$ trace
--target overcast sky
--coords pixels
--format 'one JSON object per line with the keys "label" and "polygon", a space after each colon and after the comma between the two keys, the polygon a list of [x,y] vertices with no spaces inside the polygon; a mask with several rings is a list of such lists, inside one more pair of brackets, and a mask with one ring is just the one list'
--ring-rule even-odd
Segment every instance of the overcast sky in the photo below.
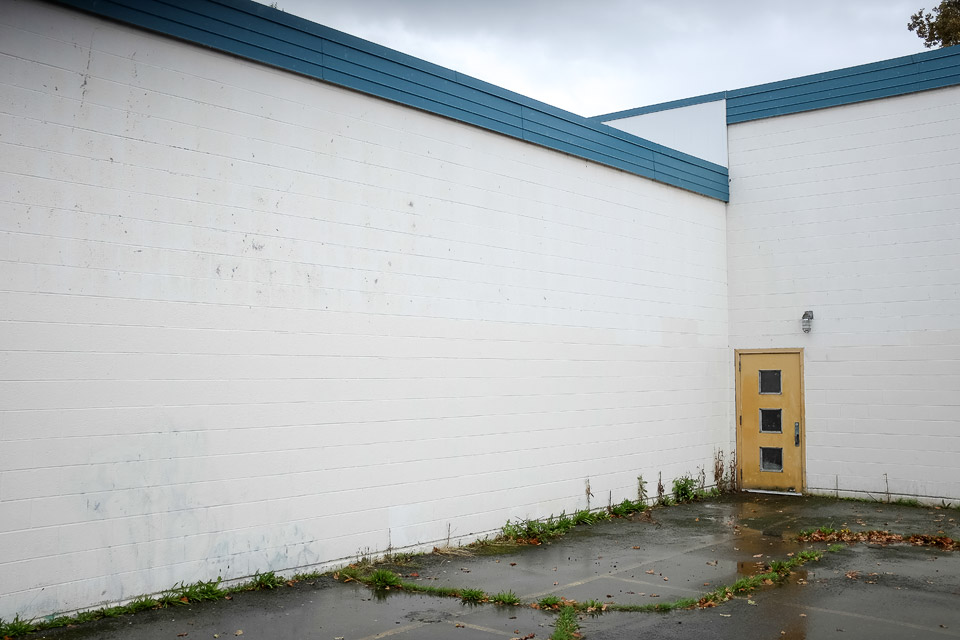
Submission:
{"label": "overcast sky", "polygon": [[278,7],[286,11],[464,73],[582,115],[589,116],[871,62],[923,51],[922,40],[905,28],[911,14],[936,0],[679,0],[278,0]]}

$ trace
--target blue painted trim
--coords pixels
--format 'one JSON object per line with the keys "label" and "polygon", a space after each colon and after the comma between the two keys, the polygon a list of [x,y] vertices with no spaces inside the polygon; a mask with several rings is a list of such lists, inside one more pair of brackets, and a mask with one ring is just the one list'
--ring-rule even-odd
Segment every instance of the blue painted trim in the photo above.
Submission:
{"label": "blue painted trim", "polygon": [[893,59],[736,90],[727,92],[727,122],[730,124],[895,96],[960,84],[960,45]]}
{"label": "blue painted trim", "polygon": [[771,117],[901,95],[943,87],[960,85],[960,45],[887,60],[734,90],[710,94],[591,117],[592,121],[603,122],[725,99],[728,125]]}
{"label": "blue painted trim", "polygon": [[606,122],[651,113],[718,101],[726,99],[726,92],[718,92],[709,94],[677,100],[641,107],[594,116],[587,119],[597,122]]}
{"label": "blue painted trim", "polygon": [[56,0],[62,4],[101,16],[294,72],[536,144],[724,201],[729,199],[727,168],[680,152],[462,74],[248,0]]}

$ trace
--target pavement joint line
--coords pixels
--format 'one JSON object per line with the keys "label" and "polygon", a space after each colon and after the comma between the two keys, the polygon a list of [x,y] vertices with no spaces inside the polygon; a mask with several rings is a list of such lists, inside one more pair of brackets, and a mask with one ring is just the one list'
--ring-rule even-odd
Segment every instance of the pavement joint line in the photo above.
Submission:
{"label": "pavement joint line", "polygon": [[376,640],[409,631],[426,626],[427,623],[418,622],[402,626],[386,631],[367,636],[356,640]]}
{"label": "pavement joint line", "polygon": [[700,595],[704,593],[703,591],[689,588],[650,581],[646,581],[638,579],[615,576],[607,576],[615,580],[619,580],[627,583],[641,585],[662,590],[671,590]]}
{"label": "pavement joint line", "polygon": [[[690,547],[681,551],[662,556],[657,558],[647,559],[638,564],[625,567],[617,573],[638,570],[652,563],[661,562],[718,544],[717,540],[702,544]],[[616,577],[616,574],[605,574],[591,577],[557,586],[553,589],[546,590],[530,594],[523,595],[523,599],[533,599],[556,593],[562,589],[580,586],[597,580],[603,578]]]}
{"label": "pavement joint line", "polygon": [[861,619],[896,625],[913,629],[936,633],[947,636],[954,637],[960,637],[960,631],[953,631],[949,629],[931,627],[880,617],[808,605],[803,605],[791,603],[784,603],[784,605],[794,608]]}
{"label": "pavement joint line", "polygon": [[447,620],[446,623],[456,626],[458,624],[463,627],[488,633],[501,636],[510,637],[510,638],[515,637],[516,634],[511,633],[475,624],[463,622],[456,622]]}

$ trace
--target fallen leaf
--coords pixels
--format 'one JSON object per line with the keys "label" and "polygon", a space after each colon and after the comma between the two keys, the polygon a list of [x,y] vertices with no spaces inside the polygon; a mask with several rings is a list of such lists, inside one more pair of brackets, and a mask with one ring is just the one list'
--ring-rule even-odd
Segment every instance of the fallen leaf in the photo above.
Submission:
{"label": "fallen leaf", "polygon": [[[455,628],[465,628],[465,625],[464,625],[460,623],[456,623],[455,626]],[[342,638],[338,639],[338,640],[342,640]]]}
{"label": "fallen leaf", "polygon": [[516,566],[517,564],[516,562],[512,562],[508,564],[510,564],[510,566]]}
{"label": "fallen leaf", "polygon": [[770,579],[764,579],[763,584],[768,586],[774,584],[772,580]]}
{"label": "fallen leaf", "polygon": [[718,614],[722,617],[731,617],[731,614],[724,614],[720,613],[722,614]]}
{"label": "fallen leaf", "polygon": [[756,606],[757,603],[756,602],[752,600],[748,600],[747,603],[750,605]]}
{"label": "fallen leaf", "polygon": [[705,582],[704,581],[703,586],[710,586],[710,583],[709,582]]}
{"label": "fallen leaf", "polygon": [[235,636],[239,636],[244,634],[243,630],[238,630],[234,633]]}
{"label": "fallen leaf", "polygon": [[717,566],[718,562],[719,561],[716,560],[712,561],[708,561],[704,564],[712,566]]}
{"label": "fallen leaf", "polygon": [[848,579],[856,580],[859,578],[860,572],[858,571],[849,571],[845,574]]}
{"label": "fallen leaf", "polygon": [[553,586],[557,586],[558,584],[559,583],[555,581],[553,584],[555,585]]}
{"label": "fallen leaf", "polygon": [[641,548],[640,546],[633,546],[632,549],[637,550]]}
{"label": "fallen leaf", "polygon": [[189,602],[189,598],[186,596],[182,596],[180,599],[181,602],[187,603]]}
{"label": "fallen leaf", "polygon": [[650,594],[649,598],[650,597],[652,598],[655,597],[660,597],[659,594]]}
{"label": "fallen leaf", "polygon": [[754,558],[762,558],[763,556],[763,554],[762,553],[751,556]]}
{"label": "fallen leaf", "polygon": [[177,636],[178,637],[184,637],[188,636],[188,633],[186,632],[182,633],[178,633]]}
{"label": "fallen leaf", "polygon": [[668,581],[669,580],[668,577],[663,577],[664,582],[665,581]]}
{"label": "fallen leaf", "polygon": [[225,598],[223,599],[227,600],[231,600],[234,598],[230,595],[227,595],[223,597]]}
{"label": "fallen leaf", "polygon": [[651,575],[655,573],[655,571],[653,570],[647,570],[646,573]]}
{"label": "fallen leaf", "polygon": [[807,614],[803,613],[799,614],[800,617],[807,617]]}

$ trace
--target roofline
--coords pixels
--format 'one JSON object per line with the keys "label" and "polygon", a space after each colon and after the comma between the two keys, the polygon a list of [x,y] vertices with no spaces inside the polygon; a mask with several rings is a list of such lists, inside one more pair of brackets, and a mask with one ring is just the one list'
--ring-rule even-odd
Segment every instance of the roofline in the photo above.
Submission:
{"label": "roofline", "polygon": [[61,4],[103,17],[384,99],[598,163],[719,200],[729,200],[728,172],[727,168],[454,71],[249,0],[55,0]]}
{"label": "roofline", "polygon": [[726,99],[728,125],[772,117],[902,95],[960,84],[960,44],[886,60],[732,90],[725,91],[590,117],[594,122],[604,122]]}
{"label": "roofline", "polygon": [[726,92],[722,91],[709,94],[665,102],[652,105],[635,108],[594,116],[587,119],[597,122],[604,122],[657,112],[664,111],[718,101],[726,99]]}

